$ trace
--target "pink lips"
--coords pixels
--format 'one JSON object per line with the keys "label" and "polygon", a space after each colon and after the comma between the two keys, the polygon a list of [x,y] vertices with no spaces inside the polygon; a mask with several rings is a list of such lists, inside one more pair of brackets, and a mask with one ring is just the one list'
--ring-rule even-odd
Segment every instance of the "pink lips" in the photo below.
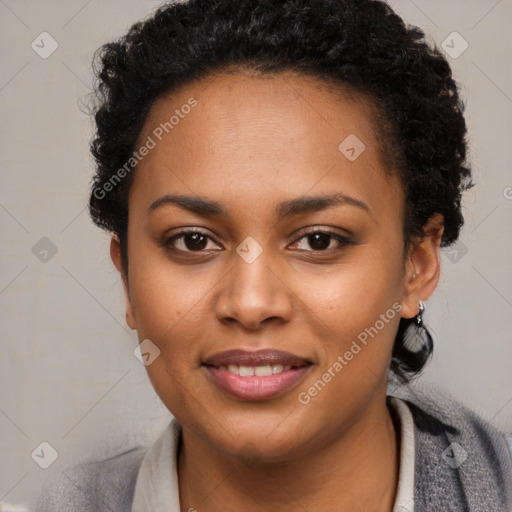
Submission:
{"label": "pink lips", "polygon": [[[209,358],[203,363],[203,367],[207,370],[214,383],[222,390],[231,396],[244,400],[253,401],[264,400],[282,395],[291,389],[300,381],[311,366],[311,362],[306,359],[287,352],[267,349],[256,351],[233,350],[217,354]],[[236,375],[237,367],[244,375]],[[249,375],[255,371],[261,375]]]}

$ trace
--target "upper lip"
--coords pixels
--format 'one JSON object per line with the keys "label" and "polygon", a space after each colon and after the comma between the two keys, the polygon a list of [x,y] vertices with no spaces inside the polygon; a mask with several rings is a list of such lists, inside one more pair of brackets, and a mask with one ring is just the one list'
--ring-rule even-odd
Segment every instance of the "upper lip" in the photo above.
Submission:
{"label": "upper lip", "polygon": [[311,364],[311,362],[307,359],[291,353],[279,350],[268,349],[264,349],[256,351],[251,351],[236,349],[215,354],[207,358],[203,364],[205,365],[218,367],[231,365],[244,366],[256,366],[275,365],[280,364],[284,366],[288,365],[297,367]]}

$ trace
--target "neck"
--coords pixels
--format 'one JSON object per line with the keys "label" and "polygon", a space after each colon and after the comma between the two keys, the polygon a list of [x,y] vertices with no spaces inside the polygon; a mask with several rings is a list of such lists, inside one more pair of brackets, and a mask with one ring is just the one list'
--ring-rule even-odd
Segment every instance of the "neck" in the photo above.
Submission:
{"label": "neck", "polygon": [[392,512],[398,481],[399,459],[399,428],[385,402],[381,399],[378,408],[362,418],[341,435],[320,446],[316,444],[285,461],[273,462],[248,461],[221,453],[205,443],[188,430],[184,429],[178,460],[178,476],[181,512],[212,510],[255,512],[263,510],[290,511],[290,506],[305,510],[363,510],[385,512]]}

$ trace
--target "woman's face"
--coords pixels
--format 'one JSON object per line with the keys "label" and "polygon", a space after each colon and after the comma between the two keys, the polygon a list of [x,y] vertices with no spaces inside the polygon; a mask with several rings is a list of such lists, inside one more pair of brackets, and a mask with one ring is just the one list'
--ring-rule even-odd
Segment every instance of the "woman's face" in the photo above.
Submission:
{"label": "woman's face", "polygon": [[[154,103],[138,141],[139,161],[129,198],[127,322],[138,331],[140,341],[150,339],[151,354],[161,353],[146,367],[152,383],[160,398],[185,429],[208,445],[229,454],[245,454],[273,461],[315,450],[357,426],[370,427],[382,413],[391,351],[400,316],[415,316],[420,292],[413,284],[412,272],[421,273],[411,257],[404,258],[403,222],[404,196],[398,179],[385,174],[379,154],[380,141],[372,125],[369,105],[355,96],[336,95],[312,78],[285,73],[273,76],[216,75],[195,83]],[[119,246],[114,239],[111,254],[120,269]]]}

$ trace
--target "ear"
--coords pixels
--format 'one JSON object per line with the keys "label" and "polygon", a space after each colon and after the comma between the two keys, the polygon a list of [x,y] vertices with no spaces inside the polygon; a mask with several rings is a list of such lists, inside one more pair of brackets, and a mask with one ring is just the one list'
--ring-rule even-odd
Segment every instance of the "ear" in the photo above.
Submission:
{"label": "ear", "polygon": [[121,251],[121,247],[119,239],[117,235],[113,234],[111,238],[110,251],[111,258],[116,268],[120,273],[122,280],[125,298],[126,317],[126,321],[129,327],[136,330],[136,325],[131,303],[127,276],[124,271],[122,264]]}
{"label": "ear", "polygon": [[425,301],[430,297],[435,290],[439,281],[440,273],[440,250],[441,238],[444,230],[443,221],[443,216],[437,213],[431,217],[425,228],[425,234],[420,240],[416,240],[412,243],[406,260],[404,296],[402,302],[402,317],[407,318],[413,318],[418,312],[420,300]]}

